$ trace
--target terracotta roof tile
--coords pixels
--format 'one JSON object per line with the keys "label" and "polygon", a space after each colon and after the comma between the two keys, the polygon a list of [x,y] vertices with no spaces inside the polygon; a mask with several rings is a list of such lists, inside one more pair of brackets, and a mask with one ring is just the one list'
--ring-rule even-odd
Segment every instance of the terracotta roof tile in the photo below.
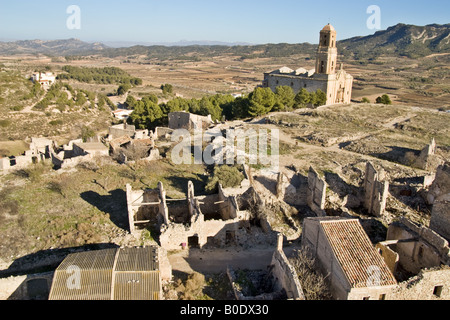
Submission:
{"label": "terracotta roof tile", "polygon": [[395,285],[397,282],[381,256],[374,247],[366,233],[357,219],[341,219],[337,220],[326,220],[320,222],[324,232],[336,257],[340,264],[349,282],[353,288],[360,288],[367,287],[371,280],[376,280],[376,285],[382,286]]}

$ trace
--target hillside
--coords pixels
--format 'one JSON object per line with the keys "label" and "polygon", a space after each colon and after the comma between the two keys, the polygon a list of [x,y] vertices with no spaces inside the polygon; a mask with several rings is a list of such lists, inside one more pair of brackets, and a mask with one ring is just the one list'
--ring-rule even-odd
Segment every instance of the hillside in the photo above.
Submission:
{"label": "hillside", "polygon": [[104,44],[98,43],[88,43],[75,39],[69,39],[65,40],[53,40],[49,41],[39,40],[27,40],[11,42],[0,42],[0,54],[5,55],[28,54],[42,54],[52,56],[79,55],[95,54],[100,52],[107,48]]}
{"label": "hillside", "polygon": [[372,35],[364,37],[356,37],[338,42],[338,46],[342,54],[349,56],[353,55],[355,58],[374,57],[382,55],[389,56],[406,56],[412,58],[416,58],[426,56],[433,53],[448,53],[450,50],[450,24],[442,25],[435,24],[424,26],[420,26],[401,24],[396,25],[387,29],[388,30],[379,31]]}

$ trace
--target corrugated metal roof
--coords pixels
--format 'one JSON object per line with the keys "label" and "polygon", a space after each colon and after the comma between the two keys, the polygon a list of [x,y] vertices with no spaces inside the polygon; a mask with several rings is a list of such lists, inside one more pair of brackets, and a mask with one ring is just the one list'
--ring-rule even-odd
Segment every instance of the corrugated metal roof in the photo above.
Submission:
{"label": "corrugated metal roof", "polygon": [[123,248],[119,249],[119,254],[117,260],[117,264],[114,271],[140,271],[159,270],[158,256],[156,247],[146,247],[144,248],[137,247],[133,248]]}
{"label": "corrugated metal roof", "polygon": [[115,274],[114,293],[114,300],[160,300],[160,280],[158,272],[118,272]]}
{"label": "corrugated metal roof", "polygon": [[[109,249],[75,253],[68,255],[56,270],[48,300],[149,300],[160,299],[161,286],[157,247],[131,248]],[[80,278],[75,278],[78,272]]]}
{"label": "corrugated metal roof", "polygon": [[360,288],[367,287],[369,282],[381,286],[395,285],[397,282],[379,253],[375,249],[366,233],[357,219],[340,219],[338,220],[326,220],[320,222],[326,236],[334,253],[338,260],[349,282],[353,288]]}

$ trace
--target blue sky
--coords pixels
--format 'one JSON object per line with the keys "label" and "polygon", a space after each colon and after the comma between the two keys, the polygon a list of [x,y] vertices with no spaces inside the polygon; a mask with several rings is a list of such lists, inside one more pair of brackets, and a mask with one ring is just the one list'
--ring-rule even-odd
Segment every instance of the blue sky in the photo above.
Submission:
{"label": "blue sky", "polygon": [[[266,43],[296,43],[305,42],[318,43],[318,31],[329,22],[338,30],[338,39],[344,39],[355,36],[372,34],[376,31],[368,28],[366,22],[370,15],[366,11],[370,5],[378,5],[381,10],[381,30],[401,22],[409,24],[424,25],[434,23],[443,24],[450,23],[450,0],[409,1],[403,0],[334,0],[309,1],[297,0],[219,0],[130,0],[126,1],[80,0],[26,0],[12,1],[0,0],[0,40],[51,39],[77,38],[86,41],[106,41],[176,42],[182,40],[209,40],[229,42]],[[69,30],[66,26],[66,20],[71,16],[65,12],[69,5],[78,5],[81,11],[81,30]]]}

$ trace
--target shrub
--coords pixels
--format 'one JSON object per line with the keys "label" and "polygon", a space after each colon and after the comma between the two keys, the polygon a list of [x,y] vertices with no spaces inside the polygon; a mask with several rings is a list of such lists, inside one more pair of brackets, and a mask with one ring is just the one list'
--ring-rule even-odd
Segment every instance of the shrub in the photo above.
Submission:
{"label": "shrub", "polygon": [[204,275],[196,272],[194,273],[189,275],[189,276],[184,285],[184,290],[182,298],[184,300],[196,300],[198,297],[203,295],[203,288],[205,287],[206,283]]}
{"label": "shrub", "polygon": [[298,277],[304,293],[306,300],[331,300],[332,298],[328,285],[325,281],[325,278],[317,271],[316,264],[315,260],[311,258],[307,251],[297,251],[294,257],[290,258],[290,262],[296,271]]}
{"label": "shrub", "polygon": [[62,125],[63,123],[63,121],[59,119],[60,120],[53,120],[48,123],[53,126]]}
{"label": "shrub", "polygon": [[228,166],[227,164],[222,166],[216,166],[214,169],[213,175],[209,178],[206,185],[205,190],[209,192],[215,192],[217,189],[218,183],[221,183],[224,188],[232,187],[236,187],[240,185],[244,178],[244,175],[239,171],[237,167]]}
{"label": "shrub", "polygon": [[0,127],[6,128],[7,127],[11,124],[11,121],[7,119],[3,119],[5,120],[0,120]]}
{"label": "shrub", "polygon": [[19,106],[10,107],[10,110],[13,111],[22,111],[24,108],[24,106],[21,106],[17,105]]}
{"label": "shrub", "polygon": [[86,126],[83,126],[81,130],[81,140],[82,138],[83,142],[87,142],[89,138],[91,138],[95,136],[95,131],[92,129]]}

